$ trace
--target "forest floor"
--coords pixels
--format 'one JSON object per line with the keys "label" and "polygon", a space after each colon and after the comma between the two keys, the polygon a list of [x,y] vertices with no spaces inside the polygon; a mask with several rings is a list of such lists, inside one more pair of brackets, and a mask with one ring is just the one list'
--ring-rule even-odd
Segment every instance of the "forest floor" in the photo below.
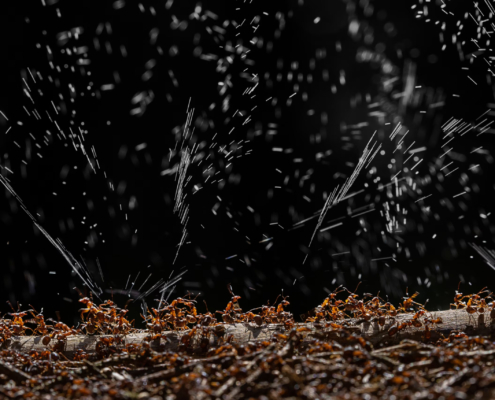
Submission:
{"label": "forest floor", "polygon": [[297,323],[286,309],[289,303],[285,298],[278,306],[261,306],[259,313],[242,312],[235,295],[222,313],[222,323],[209,313],[199,314],[192,299],[180,299],[146,314],[147,330],[134,329],[125,318],[126,309],[119,309],[111,301],[96,306],[89,298],[80,299],[85,305],[81,327],[71,328],[59,321],[45,321],[42,315],[32,310],[9,313],[11,317],[0,319],[0,399],[40,398],[45,399],[226,399],[495,399],[495,377],[494,306],[486,300],[492,295],[485,292],[467,296],[455,296],[454,305],[460,309],[430,313],[411,296],[395,308],[377,298],[363,301],[353,294],[340,302],[333,293],[319,306],[303,317],[303,323]]}

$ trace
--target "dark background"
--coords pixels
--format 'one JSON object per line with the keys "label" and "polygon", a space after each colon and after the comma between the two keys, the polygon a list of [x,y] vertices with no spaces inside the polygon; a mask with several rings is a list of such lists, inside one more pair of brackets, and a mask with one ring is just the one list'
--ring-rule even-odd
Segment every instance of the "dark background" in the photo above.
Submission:
{"label": "dark background", "polygon": [[[491,247],[493,231],[490,214],[493,192],[491,132],[456,137],[452,158],[460,170],[442,178],[442,125],[452,116],[473,124],[494,98],[486,63],[461,60],[457,47],[450,42],[443,51],[439,36],[444,15],[437,8],[430,10],[430,21],[418,17],[410,2],[384,1],[256,1],[249,5],[241,1],[148,1],[142,8],[134,1],[12,1],[1,10],[2,35],[0,108],[9,120],[0,117],[1,171],[39,223],[82,263],[107,299],[113,293],[119,303],[138,297],[160,280],[187,270],[171,296],[183,296],[188,290],[206,300],[210,310],[222,309],[230,297],[226,285],[231,283],[245,310],[273,300],[281,293],[290,296],[291,310],[298,315],[322,301],[328,291],[343,283],[352,290],[361,281],[360,291],[387,294],[393,301],[416,289],[433,309],[447,307],[460,280],[464,291],[478,291],[495,275],[468,243]],[[89,292],[57,250],[41,234],[7,190],[0,200],[0,292],[5,300],[44,307],[47,317],[60,310],[64,320],[76,319],[78,294],[74,288]],[[186,202],[189,206],[188,237],[173,265],[183,228],[173,209],[176,180],[167,171],[179,162],[180,154],[170,152],[180,138],[189,102],[195,110],[193,143],[202,144],[203,164],[190,166]],[[318,218],[295,229],[298,222],[319,213],[329,193],[351,175],[373,131],[387,154],[377,156],[370,167],[362,171],[349,193],[366,190],[330,209],[321,228],[343,221],[342,225],[316,236],[313,246],[307,248]],[[387,139],[399,120],[409,130],[407,144],[427,148],[420,153],[424,161],[409,174],[401,195],[382,187],[399,171],[390,161],[397,143]],[[87,130],[85,146],[96,169],[91,146],[96,150],[99,167],[94,174],[82,152],[59,136],[45,109],[67,135],[73,129]],[[387,202],[401,219],[407,209],[407,221],[398,232],[388,233],[382,212]],[[405,106],[397,95],[405,90],[407,71],[415,70],[415,94]],[[237,156],[231,161],[217,149],[223,146]],[[205,184],[204,168],[211,163],[213,175]],[[149,306],[161,295],[156,291],[145,297]],[[446,38],[455,24],[455,17],[443,30]],[[258,82],[254,97],[243,94]],[[462,3],[451,9],[463,16]],[[460,198],[452,198],[469,187],[470,192]],[[33,102],[25,95],[26,79]],[[351,216],[375,208],[360,218]],[[0,311],[7,312],[9,306],[0,304]],[[140,306],[130,306],[136,316]],[[195,195],[194,184],[203,187]]]}

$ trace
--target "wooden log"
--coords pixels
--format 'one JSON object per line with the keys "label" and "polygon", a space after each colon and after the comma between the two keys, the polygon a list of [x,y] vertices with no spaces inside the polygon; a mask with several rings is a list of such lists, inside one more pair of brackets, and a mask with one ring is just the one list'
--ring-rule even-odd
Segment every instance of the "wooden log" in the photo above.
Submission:
{"label": "wooden log", "polygon": [[[344,335],[351,333],[362,337],[376,346],[395,344],[404,339],[425,340],[425,327],[410,327],[392,336],[389,335],[389,329],[399,323],[412,319],[413,314],[401,314],[394,318],[387,318],[385,325],[381,327],[377,321],[365,322],[351,319],[335,323],[347,325],[344,330],[325,328],[311,323],[303,324],[296,324],[296,328],[307,327],[309,331],[302,333],[308,337],[317,337],[337,340]],[[488,313],[470,315],[464,310],[435,311],[430,314],[433,318],[441,318],[443,322],[432,327],[430,340],[434,341],[442,337],[446,337],[453,331],[463,332],[470,336],[495,336],[495,321],[490,318]],[[251,341],[270,340],[275,333],[285,333],[284,325],[276,324],[265,325],[260,327],[253,324],[225,324],[225,336],[233,335],[233,340],[238,343],[246,343]],[[13,338],[3,343],[0,349],[10,349],[25,352],[35,351],[40,352],[51,349],[50,345],[43,345],[40,336],[23,336]],[[88,353],[95,352],[97,343],[102,336],[73,335],[67,338],[64,350],[64,355],[71,356],[80,349]],[[176,350],[181,340],[188,330],[163,332],[162,338],[150,342],[151,347],[155,349]],[[148,335],[148,333],[129,334],[122,338],[121,345],[143,343]],[[211,333],[210,345],[214,344],[219,340],[217,335]]]}

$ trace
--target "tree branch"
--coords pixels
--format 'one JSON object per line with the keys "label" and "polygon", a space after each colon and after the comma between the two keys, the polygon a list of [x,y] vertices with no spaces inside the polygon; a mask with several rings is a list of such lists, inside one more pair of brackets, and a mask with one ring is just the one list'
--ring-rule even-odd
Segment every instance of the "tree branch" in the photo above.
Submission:
{"label": "tree branch", "polygon": [[[344,330],[336,330],[332,328],[324,328],[311,323],[305,324],[296,324],[296,328],[307,327],[311,331],[302,333],[305,335],[337,340],[344,335],[350,333],[363,337],[374,345],[388,345],[396,343],[404,339],[411,339],[421,341],[425,339],[425,327],[410,327],[391,336],[389,334],[389,329],[399,323],[412,319],[413,314],[401,314],[394,318],[387,318],[384,326],[380,326],[377,321],[367,322],[350,319],[345,321],[347,325]],[[445,311],[431,312],[433,319],[441,318],[443,322],[439,324],[431,326],[431,340],[435,340],[448,335],[453,331],[461,331],[470,336],[477,335],[487,336],[495,333],[495,323],[490,318],[488,313],[470,315],[464,310],[451,310]],[[270,340],[274,333],[285,333],[284,326],[277,324],[264,325],[260,327],[253,324],[227,324],[225,336],[233,335],[234,340],[239,343],[245,343],[258,340]],[[5,342],[0,348],[28,352],[32,350],[40,352],[51,349],[41,343],[41,336],[24,336],[22,337],[15,337]],[[80,349],[88,353],[94,352],[100,336],[75,335],[67,338],[64,354],[70,356]],[[177,349],[181,338],[187,331],[164,332],[161,339],[150,342],[151,347],[155,349],[162,348],[169,350]],[[147,332],[124,336],[123,344],[140,344],[148,336]],[[210,344],[215,344],[218,340],[216,335],[211,334]],[[336,323],[344,325],[344,320]]]}

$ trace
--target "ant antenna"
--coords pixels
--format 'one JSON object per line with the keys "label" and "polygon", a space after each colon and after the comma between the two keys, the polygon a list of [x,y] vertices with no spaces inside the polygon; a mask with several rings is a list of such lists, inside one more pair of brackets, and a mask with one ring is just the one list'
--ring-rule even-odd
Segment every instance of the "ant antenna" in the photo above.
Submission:
{"label": "ant antenna", "polygon": [[30,306],[32,310],[29,311],[33,311],[36,312],[38,315],[42,315],[43,314],[43,310],[42,308],[40,313],[38,313],[34,307],[30,304],[28,305]]}
{"label": "ant antenna", "polygon": [[342,284],[340,285],[335,289],[334,289],[333,293],[337,294],[346,290],[346,288],[344,288]]}
{"label": "ant antenna", "polygon": [[206,308],[207,314],[209,311],[207,305],[206,300],[203,300],[204,303]]}
{"label": "ant antenna", "polygon": [[7,300],[7,302],[15,314],[15,310],[12,305],[10,301]]}
{"label": "ant antenna", "polygon": [[486,286],[478,292],[478,295],[486,292],[490,292],[489,291],[487,288],[487,286]]}

